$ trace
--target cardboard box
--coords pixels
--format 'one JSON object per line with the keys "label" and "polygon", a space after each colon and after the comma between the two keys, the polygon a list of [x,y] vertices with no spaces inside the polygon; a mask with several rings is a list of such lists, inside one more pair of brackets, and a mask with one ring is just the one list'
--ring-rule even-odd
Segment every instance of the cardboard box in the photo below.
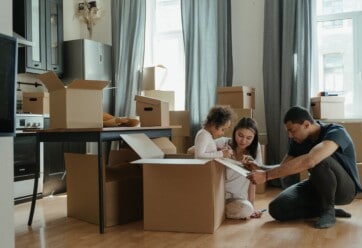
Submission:
{"label": "cardboard box", "polygon": [[340,124],[344,126],[351,137],[354,144],[354,146],[356,154],[356,161],[358,162],[362,162],[362,122],[354,122],[350,121],[352,122],[341,122],[337,123]]}
{"label": "cardboard box", "polygon": [[232,87],[218,87],[217,92],[217,104],[222,105],[230,105],[230,107],[234,108],[255,109],[255,88],[243,86],[234,86]]}
{"label": "cardboard box", "polygon": [[136,134],[132,135],[121,135],[122,139],[137,152],[142,159],[132,162],[143,165],[144,209],[144,230],[167,231],[192,232],[201,233],[213,233],[221,224],[224,218],[224,203],[225,199],[224,190],[224,183],[225,173],[224,166],[213,160],[209,160],[176,158],[171,154],[172,158],[166,158],[163,152],[149,139],[143,134]]}
{"label": "cardboard box", "polygon": [[175,100],[175,92],[173,91],[154,90],[146,90],[141,92],[143,96],[149,97],[160,100],[166,102],[168,102],[169,106],[169,110],[174,110]]}
{"label": "cardboard box", "polygon": [[313,118],[318,119],[337,119],[344,118],[344,97],[334,96],[321,96],[319,97],[312,97],[311,100],[311,112],[313,116]]}
{"label": "cardboard box", "polygon": [[[356,164],[359,174],[359,176],[361,184],[362,186],[362,162]],[[362,198],[362,193],[358,193],[356,197],[357,198]]]}
{"label": "cardboard box", "polygon": [[[143,218],[142,175],[142,168],[124,162],[123,164],[113,165],[105,170],[103,182],[104,194],[104,203],[105,225],[107,227],[139,220]],[[89,222],[95,224],[99,224],[98,176],[98,159],[97,155],[65,153],[65,163],[67,174],[66,185],[67,183],[67,216]]]}
{"label": "cardboard box", "polygon": [[75,80],[66,87],[54,72],[48,72],[38,76],[49,91],[50,96],[50,128],[103,128],[103,121],[102,92],[103,88],[107,86],[108,82],[104,81],[86,80]]}
{"label": "cardboard box", "polygon": [[194,145],[194,139],[190,136],[172,136],[171,139],[172,139],[172,143],[176,146],[177,153],[187,153],[187,149]]}
{"label": "cardboard box", "polygon": [[160,126],[169,126],[169,110],[168,103],[157,99],[137,95],[135,96],[136,104],[136,114],[141,117],[140,118],[140,123],[141,127]]}
{"label": "cardboard box", "polygon": [[176,146],[171,142],[169,138],[165,137],[159,137],[161,138],[156,138],[152,139],[152,142],[156,145],[162,150],[164,154],[176,154],[177,152]]}
{"label": "cardboard box", "polygon": [[49,93],[47,92],[23,92],[23,106],[22,108],[23,112],[35,114],[49,114]]}
{"label": "cardboard box", "polygon": [[232,135],[233,130],[235,126],[241,118],[246,117],[253,117],[253,109],[235,108],[233,108],[234,114],[235,112],[235,117],[232,121],[231,125],[229,129],[225,130],[224,136],[229,137],[233,136]]}
{"label": "cardboard box", "polygon": [[167,70],[164,66],[160,65],[156,65],[158,66],[144,67],[143,69],[142,80],[141,89],[144,90],[154,90],[164,81],[166,74]]}
{"label": "cardboard box", "polygon": [[188,111],[171,111],[169,112],[170,118],[170,125],[173,126],[181,126],[181,128],[173,128],[172,131],[172,136],[190,136],[191,134],[190,127],[191,123],[190,116],[190,112]]}

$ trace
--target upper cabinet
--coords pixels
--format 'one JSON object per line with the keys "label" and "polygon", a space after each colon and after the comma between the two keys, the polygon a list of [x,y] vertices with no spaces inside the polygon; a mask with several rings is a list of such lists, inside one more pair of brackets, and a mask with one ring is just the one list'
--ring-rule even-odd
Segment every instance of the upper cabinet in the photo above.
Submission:
{"label": "upper cabinet", "polygon": [[19,72],[43,73],[45,71],[53,71],[60,75],[62,74],[63,70],[62,62],[63,26],[63,11],[62,0],[13,0],[13,27],[15,32],[23,36],[28,40],[32,42],[32,46],[25,47],[19,49]]}

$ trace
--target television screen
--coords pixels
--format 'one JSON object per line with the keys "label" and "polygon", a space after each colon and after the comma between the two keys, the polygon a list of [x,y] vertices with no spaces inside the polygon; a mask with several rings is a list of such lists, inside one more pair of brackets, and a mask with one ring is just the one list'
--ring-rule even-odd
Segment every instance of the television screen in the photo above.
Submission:
{"label": "television screen", "polygon": [[17,39],[0,33],[0,56],[1,60],[0,65],[0,136],[15,136],[15,115],[16,103],[15,91],[17,68]]}

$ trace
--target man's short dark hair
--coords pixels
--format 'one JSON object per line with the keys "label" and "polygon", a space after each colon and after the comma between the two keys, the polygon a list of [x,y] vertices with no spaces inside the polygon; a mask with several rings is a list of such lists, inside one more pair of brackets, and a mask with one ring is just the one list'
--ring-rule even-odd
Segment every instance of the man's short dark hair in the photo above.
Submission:
{"label": "man's short dark hair", "polygon": [[285,124],[290,121],[290,122],[295,123],[301,124],[306,120],[312,123],[314,123],[314,119],[306,108],[299,106],[293,106],[287,111],[284,117],[284,124]]}

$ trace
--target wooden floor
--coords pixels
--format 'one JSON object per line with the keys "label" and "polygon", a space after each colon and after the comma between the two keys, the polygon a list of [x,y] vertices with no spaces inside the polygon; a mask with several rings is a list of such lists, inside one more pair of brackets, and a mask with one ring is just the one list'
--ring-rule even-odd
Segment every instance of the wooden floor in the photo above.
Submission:
{"label": "wooden floor", "polygon": [[[32,227],[27,227],[27,221],[30,203],[25,203],[15,206],[15,225],[16,247],[49,247],[53,248],[64,247],[104,247],[108,248],[115,247],[145,247],[150,248],[157,247],[178,247],[182,248],[195,247],[236,247],[240,248],[249,247],[291,247],[295,248],[302,247],[337,247],[362,247],[362,199],[355,199],[353,203],[343,208],[352,213],[352,219],[338,219],[336,225],[331,228],[321,230],[313,228],[314,220],[303,220],[284,223],[274,221],[268,213],[264,213],[261,219],[251,219],[246,221],[226,220],[214,234],[201,234],[143,231],[142,222],[138,222],[106,228],[104,234],[99,234],[98,226],[74,219],[66,217],[66,195],[54,196],[38,200]],[[269,201],[278,193],[280,189],[268,188],[266,193],[257,195],[256,207],[261,208],[266,208]]]}

